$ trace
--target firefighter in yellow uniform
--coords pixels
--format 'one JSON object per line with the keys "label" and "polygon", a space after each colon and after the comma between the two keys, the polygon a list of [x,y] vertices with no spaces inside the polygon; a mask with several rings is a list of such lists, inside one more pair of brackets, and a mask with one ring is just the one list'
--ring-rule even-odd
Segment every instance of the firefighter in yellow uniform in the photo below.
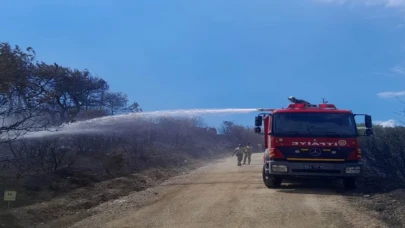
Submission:
{"label": "firefighter in yellow uniform", "polygon": [[240,145],[236,148],[235,149],[232,155],[233,157],[236,153],[237,157],[237,161],[238,161],[237,165],[240,166],[241,166],[241,162],[243,157],[244,151],[241,144],[238,144]]}
{"label": "firefighter in yellow uniform", "polygon": [[248,165],[250,165],[252,152],[252,147],[249,142],[246,147],[244,149],[244,155],[243,164],[246,164],[246,160],[248,160]]}

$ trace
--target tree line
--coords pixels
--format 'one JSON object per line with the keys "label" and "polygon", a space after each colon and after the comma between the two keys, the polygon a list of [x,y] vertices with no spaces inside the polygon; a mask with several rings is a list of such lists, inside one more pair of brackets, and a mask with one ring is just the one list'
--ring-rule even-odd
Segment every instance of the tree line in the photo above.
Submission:
{"label": "tree line", "polygon": [[94,75],[87,69],[80,70],[62,66],[56,63],[50,64],[36,60],[36,53],[32,47],[23,49],[18,46],[12,46],[8,43],[2,42],[0,46],[0,118],[2,118],[2,123],[0,131],[3,135],[10,132],[17,133],[39,130],[51,126],[58,126],[64,123],[74,121],[128,112],[140,112],[142,110],[137,102],[130,102],[126,94],[119,92],[114,92],[109,89],[109,84],[103,79]]}

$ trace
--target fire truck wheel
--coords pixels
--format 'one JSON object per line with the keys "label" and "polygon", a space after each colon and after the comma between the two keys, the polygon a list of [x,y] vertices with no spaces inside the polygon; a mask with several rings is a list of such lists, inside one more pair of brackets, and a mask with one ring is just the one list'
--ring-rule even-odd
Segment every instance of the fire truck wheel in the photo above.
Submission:
{"label": "fire truck wheel", "polygon": [[266,187],[269,188],[275,188],[280,186],[282,181],[282,178],[272,177],[266,172],[265,167],[264,165],[263,168],[262,175],[263,177],[263,181]]}
{"label": "fire truck wheel", "polygon": [[357,188],[356,187],[356,179],[354,178],[347,177],[349,178],[344,178],[343,181],[344,188],[348,190],[353,189]]}

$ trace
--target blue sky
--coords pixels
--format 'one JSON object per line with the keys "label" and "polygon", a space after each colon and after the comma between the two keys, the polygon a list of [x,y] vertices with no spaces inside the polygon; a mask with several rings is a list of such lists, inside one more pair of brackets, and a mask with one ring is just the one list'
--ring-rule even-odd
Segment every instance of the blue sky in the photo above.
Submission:
{"label": "blue sky", "polygon": [[[81,69],[87,68],[95,74],[107,80],[113,90],[126,92],[132,100],[138,101],[146,112],[165,109],[212,108],[236,108],[279,107],[287,105],[287,97],[291,95],[317,103],[322,97],[342,108],[350,109],[356,112],[372,114],[374,121],[405,120],[394,113],[405,108],[394,96],[401,96],[405,101],[405,0],[297,0],[291,1],[271,0],[225,0],[221,1],[213,0],[194,1],[186,0],[90,0],[86,1],[72,0],[16,0],[2,2],[0,18],[2,22],[1,41],[26,47],[31,46],[36,50],[39,59],[50,63],[55,62],[63,65]],[[209,124],[216,124],[223,119],[230,119],[249,125],[253,124],[253,114],[207,117]]]}

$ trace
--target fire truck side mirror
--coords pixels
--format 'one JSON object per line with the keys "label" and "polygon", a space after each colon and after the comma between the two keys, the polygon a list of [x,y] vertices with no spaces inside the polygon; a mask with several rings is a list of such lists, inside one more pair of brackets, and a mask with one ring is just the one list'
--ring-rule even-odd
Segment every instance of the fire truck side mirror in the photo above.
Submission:
{"label": "fire truck side mirror", "polygon": [[263,122],[262,116],[256,116],[255,119],[255,126],[257,127],[261,127],[262,125],[262,120]]}
{"label": "fire truck side mirror", "polygon": [[255,127],[254,129],[255,133],[260,134],[261,132],[261,127]]}
{"label": "fire truck side mirror", "polygon": [[365,127],[368,129],[372,128],[372,120],[370,115],[365,115]]}

